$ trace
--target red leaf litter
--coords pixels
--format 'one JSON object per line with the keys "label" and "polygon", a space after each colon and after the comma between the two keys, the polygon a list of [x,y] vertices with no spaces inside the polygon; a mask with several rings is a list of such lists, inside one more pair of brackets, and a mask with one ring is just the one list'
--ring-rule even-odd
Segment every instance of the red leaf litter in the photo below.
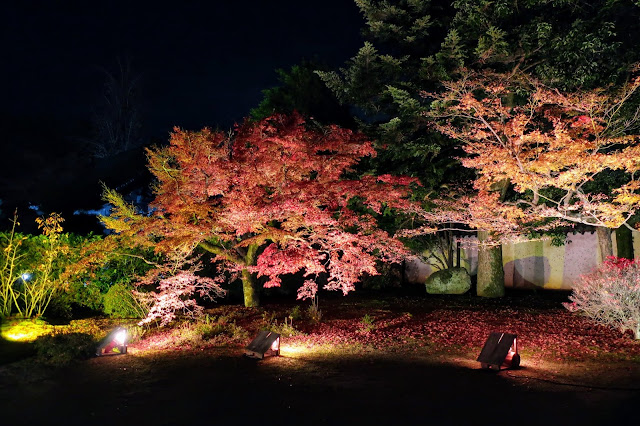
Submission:
{"label": "red leaf litter", "polygon": [[[562,305],[566,297],[556,294],[551,296],[519,295],[496,299],[484,299],[472,296],[452,296],[396,297],[373,300],[361,295],[330,299],[321,303],[322,320],[319,324],[293,323],[304,334],[287,338],[288,342],[311,345],[325,345],[358,344],[381,350],[390,350],[406,348],[431,347],[437,350],[480,351],[490,331],[517,333],[520,351],[530,358],[543,358],[551,360],[585,360],[609,354],[615,359],[637,359],[640,355],[640,341],[634,340],[631,333],[623,334],[617,330],[596,324],[584,317],[566,310]],[[363,320],[366,314],[370,317],[369,323]],[[273,305],[264,309],[274,309]]]}

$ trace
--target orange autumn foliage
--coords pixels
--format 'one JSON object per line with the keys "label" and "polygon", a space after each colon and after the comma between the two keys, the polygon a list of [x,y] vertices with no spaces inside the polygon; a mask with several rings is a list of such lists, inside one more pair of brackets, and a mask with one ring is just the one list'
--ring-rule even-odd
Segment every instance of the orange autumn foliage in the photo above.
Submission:
{"label": "orange autumn foliage", "polygon": [[[461,142],[467,156],[461,159],[463,166],[476,170],[477,176],[472,185],[478,194],[473,199],[474,211],[466,211],[461,223],[500,234],[513,234],[522,223],[551,218],[564,223],[576,223],[609,228],[616,228],[626,223],[635,213],[640,205],[638,172],[640,168],[640,136],[637,132],[640,119],[640,109],[633,102],[640,86],[640,77],[636,77],[618,91],[597,90],[562,93],[525,76],[467,73],[463,79],[444,83],[444,92],[423,94],[434,100],[430,115],[437,130]],[[625,182],[610,190],[593,183],[612,171],[625,172]],[[495,192],[496,188],[507,181],[518,198],[502,202]],[[435,211],[445,216],[447,208]]]}

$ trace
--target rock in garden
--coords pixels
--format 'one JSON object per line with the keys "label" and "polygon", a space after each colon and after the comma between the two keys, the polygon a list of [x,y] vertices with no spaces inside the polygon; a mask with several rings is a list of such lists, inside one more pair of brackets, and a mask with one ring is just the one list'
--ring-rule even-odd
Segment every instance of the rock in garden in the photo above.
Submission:
{"label": "rock in garden", "polygon": [[450,268],[444,270],[436,271],[428,277],[425,284],[427,293],[432,294],[465,294],[471,287],[471,279],[465,268]]}

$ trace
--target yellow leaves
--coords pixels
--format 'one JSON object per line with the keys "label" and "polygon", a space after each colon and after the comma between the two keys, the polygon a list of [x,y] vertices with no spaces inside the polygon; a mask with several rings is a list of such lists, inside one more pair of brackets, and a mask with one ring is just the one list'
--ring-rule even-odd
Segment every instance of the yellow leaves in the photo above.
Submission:
{"label": "yellow leaves", "polygon": [[638,142],[637,138],[633,139],[634,145],[626,148],[621,151],[615,158],[618,168],[626,170],[631,173],[636,172],[640,169],[640,144],[636,143]]}
{"label": "yellow leaves", "polygon": [[134,224],[139,224],[143,217],[136,212],[135,206],[126,202],[123,197],[114,190],[110,189],[103,185],[103,200],[111,205],[111,213],[107,216],[98,216],[98,219],[109,229],[117,233],[124,233],[132,230]]}
{"label": "yellow leaves", "polygon": [[618,194],[613,201],[618,204],[623,206],[627,206],[630,210],[632,209],[634,210],[640,208],[640,194],[636,191],[640,190],[640,181],[632,181],[615,190]]}
{"label": "yellow leaves", "polygon": [[52,213],[46,218],[39,217],[35,220],[37,224],[38,228],[42,230],[43,235],[50,236],[54,236],[61,233],[63,229],[61,224],[65,220],[57,213]]}
{"label": "yellow leaves", "polygon": [[618,204],[622,205],[626,205],[632,207],[636,211],[640,206],[640,194],[625,193],[619,195],[615,197],[613,201]]}

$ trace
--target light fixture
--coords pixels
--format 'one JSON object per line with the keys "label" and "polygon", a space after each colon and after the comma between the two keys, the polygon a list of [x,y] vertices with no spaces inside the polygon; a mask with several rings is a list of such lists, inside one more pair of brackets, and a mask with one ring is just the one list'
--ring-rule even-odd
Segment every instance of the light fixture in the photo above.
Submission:
{"label": "light fixture", "polygon": [[487,339],[477,360],[481,363],[481,368],[500,371],[501,367],[514,369],[520,366],[520,355],[518,354],[517,335],[508,333],[492,332]]}
{"label": "light fixture", "polygon": [[111,355],[126,354],[129,337],[126,329],[122,327],[117,327],[108,334],[105,338],[100,341],[96,352],[96,356]]}
{"label": "light fixture", "polygon": [[250,344],[246,347],[244,355],[251,358],[262,359],[266,356],[279,356],[280,352],[280,334],[266,330],[264,330],[259,332]]}

